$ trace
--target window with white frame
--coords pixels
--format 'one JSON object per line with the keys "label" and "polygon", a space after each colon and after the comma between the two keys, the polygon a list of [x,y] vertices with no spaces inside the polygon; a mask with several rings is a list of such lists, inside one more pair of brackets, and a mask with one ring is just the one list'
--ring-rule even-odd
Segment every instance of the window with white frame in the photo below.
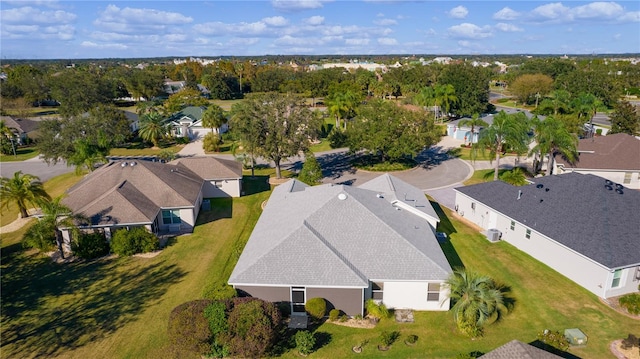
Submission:
{"label": "window with white frame", "polygon": [[427,294],[427,301],[439,301],[440,289],[440,283],[428,283]]}
{"label": "window with white frame", "polygon": [[179,224],[181,223],[180,214],[180,210],[178,209],[171,209],[167,210],[162,210],[162,215],[163,223],[166,224]]}
{"label": "window with white frame", "polygon": [[525,235],[526,239],[530,239],[531,237],[531,230],[529,229],[527,229]]}
{"label": "window with white frame", "polygon": [[511,221],[510,224],[510,230],[514,231],[515,229],[515,221]]}
{"label": "window with white frame", "polygon": [[381,300],[383,299],[383,295],[384,283],[380,282],[377,283],[373,282],[372,285],[372,299],[377,300]]}
{"label": "window with white frame", "polygon": [[622,269],[617,269],[619,270],[615,270],[613,274],[613,278],[611,286],[611,288],[616,288],[620,286],[621,282],[622,273]]}

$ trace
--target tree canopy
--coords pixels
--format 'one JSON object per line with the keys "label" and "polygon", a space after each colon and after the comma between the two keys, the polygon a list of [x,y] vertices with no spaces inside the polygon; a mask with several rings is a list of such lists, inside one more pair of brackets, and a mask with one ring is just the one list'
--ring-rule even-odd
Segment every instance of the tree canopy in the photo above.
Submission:
{"label": "tree canopy", "polygon": [[612,124],[610,133],[625,133],[631,135],[637,135],[640,131],[640,112],[632,105],[626,101],[620,101],[614,106],[614,110],[611,116],[611,122]]}

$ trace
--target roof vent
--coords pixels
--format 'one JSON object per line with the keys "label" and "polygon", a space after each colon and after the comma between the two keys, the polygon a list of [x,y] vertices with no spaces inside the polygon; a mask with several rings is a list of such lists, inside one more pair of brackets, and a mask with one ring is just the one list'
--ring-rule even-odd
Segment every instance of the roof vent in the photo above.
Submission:
{"label": "roof vent", "polygon": [[615,192],[621,195],[625,192],[622,191],[622,189],[616,188]]}
{"label": "roof vent", "polygon": [[121,165],[122,168],[126,167],[128,164],[127,162],[122,162]]}
{"label": "roof vent", "polygon": [[613,185],[613,182],[612,181],[607,179],[608,180],[605,180],[606,185]]}
{"label": "roof vent", "polygon": [[376,195],[377,198],[384,198],[382,194],[378,193]]}
{"label": "roof vent", "polygon": [[537,183],[536,188],[540,189],[544,187],[544,185],[542,184],[538,184]]}
{"label": "roof vent", "polygon": [[138,164],[136,163],[138,162],[133,161],[130,163],[130,167],[131,165],[132,167]]}
{"label": "roof vent", "polygon": [[613,187],[611,185],[607,184],[606,183],[605,188],[608,190],[613,190]]}
{"label": "roof vent", "polygon": [[545,190],[547,193],[550,189],[549,188],[545,188]]}
{"label": "roof vent", "polygon": [[615,184],[616,190],[622,190],[623,188],[624,187],[620,184]]}
{"label": "roof vent", "polygon": [[345,193],[341,193],[338,195],[338,199],[341,200],[345,200],[347,199],[347,195]]}

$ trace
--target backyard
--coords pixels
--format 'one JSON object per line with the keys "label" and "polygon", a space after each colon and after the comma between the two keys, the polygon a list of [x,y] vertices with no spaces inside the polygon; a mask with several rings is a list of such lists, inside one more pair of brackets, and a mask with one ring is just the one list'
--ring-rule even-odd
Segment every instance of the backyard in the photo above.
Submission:
{"label": "backyard", "polygon": [[[241,198],[212,200],[212,211],[201,213],[194,233],[175,238],[158,256],[151,258],[113,258],[59,265],[32,251],[24,251],[19,242],[24,230],[3,234],[1,242],[2,298],[2,353],[4,358],[58,357],[63,358],[161,358],[167,351],[167,320],[172,309],[183,302],[202,297],[204,291],[213,284],[226,281],[261,212],[260,205],[270,195],[264,186],[268,171],[253,181],[248,180],[250,195]],[[490,243],[472,227],[447,210],[443,211],[435,204],[443,218],[439,230],[450,234],[450,239],[443,248],[452,266],[464,266],[489,275],[511,287],[511,296],[516,300],[514,310],[502,321],[489,326],[484,337],[472,340],[457,333],[451,312],[415,312],[415,323],[399,324],[390,319],[381,321],[375,329],[354,329],[325,322],[315,330],[322,344],[311,357],[339,358],[354,355],[350,348],[363,340],[369,340],[359,357],[410,357],[449,358],[474,351],[487,352],[513,339],[529,342],[536,340],[536,334],[544,329],[559,330],[578,327],[590,337],[587,347],[570,349],[571,354],[585,358],[610,358],[609,343],[630,333],[640,334],[640,322],[617,313],[590,293],[506,243]],[[382,330],[399,331],[401,336],[388,352],[380,352],[376,347]],[[415,346],[407,346],[402,342],[410,333],[420,337]],[[294,349],[280,355],[285,358],[299,357]]]}

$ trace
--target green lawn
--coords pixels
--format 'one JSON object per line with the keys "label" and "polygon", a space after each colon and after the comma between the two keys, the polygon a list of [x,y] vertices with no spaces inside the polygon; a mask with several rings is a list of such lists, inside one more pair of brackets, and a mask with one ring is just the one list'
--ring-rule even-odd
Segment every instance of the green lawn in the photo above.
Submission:
{"label": "green lawn", "polygon": [[21,147],[16,149],[16,155],[10,154],[8,155],[0,154],[0,162],[11,162],[22,161],[33,158],[39,155],[39,153],[35,147]]}
{"label": "green lawn", "polygon": [[[471,161],[472,160],[484,161],[495,160],[495,157],[490,154],[489,151],[481,152],[483,151],[477,151],[475,154],[475,158],[473,158],[473,153],[471,148],[467,147],[457,147],[449,150],[448,154],[455,157],[465,160]],[[504,157],[506,156],[501,156]]]}
{"label": "green lawn", "polygon": [[[163,358],[167,352],[166,330],[170,310],[183,302],[201,297],[204,290],[212,284],[226,281],[261,211],[260,204],[268,198],[266,179],[274,170],[260,169],[253,181],[245,177],[250,195],[235,199],[216,199],[212,201],[212,211],[201,213],[194,234],[178,237],[155,258],[125,258],[57,265],[35,253],[21,250],[19,242],[22,231],[3,235],[1,240],[2,300],[1,338],[3,358],[61,357],[66,358]],[[456,332],[451,312],[415,312],[416,323],[400,324],[385,319],[374,329],[352,329],[325,322],[315,330],[321,341],[320,349],[310,357],[325,358],[340,358],[352,355],[351,347],[365,338],[370,340],[360,357],[431,358],[450,358],[460,353],[475,351],[487,352],[513,339],[529,342],[535,340],[536,333],[545,329],[561,330],[572,327],[579,327],[590,337],[587,347],[571,349],[571,353],[584,358],[609,358],[608,344],[631,333],[640,334],[640,322],[616,313],[587,291],[504,242],[493,244],[446,209],[439,229],[449,233],[451,240],[442,246],[452,265],[462,265],[492,276],[510,287],[516,303],[513,311],[502,321],[487,328],[485,337],[473,341]],[[377,351],[378,335],[383,330],[398,330],[402,335],[387,353]],[[415,347],[404,346],[403,340],[410,333],[420,337]],[[298,358],[294,350],[281,355],[285,358]]]}
{"label": "green lawn", "polygon": [[164,150],[168,150],[173,151],[176,153],[180,151],[185,145],[173,145],[165,147],[157,148],[148,148],[150,147],[142,148],[114,148],[110,150],[109,155],[112,156],[146,156],[157,155]]}

